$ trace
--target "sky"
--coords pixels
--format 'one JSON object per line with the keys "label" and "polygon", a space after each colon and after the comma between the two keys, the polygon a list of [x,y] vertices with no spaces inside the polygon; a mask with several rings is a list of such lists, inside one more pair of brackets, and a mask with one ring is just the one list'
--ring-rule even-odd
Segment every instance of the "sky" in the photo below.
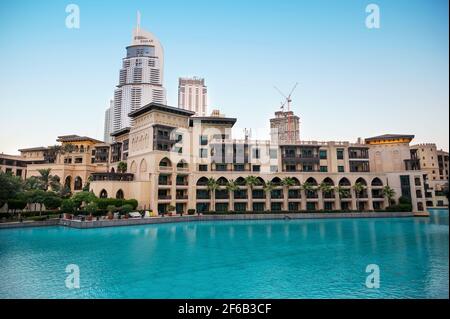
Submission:
{"label": "sky", "polygon": [[[444,149],[449,149],[449,38],[448,1],[444,0],[367,0],[220,0],[108,1],[94,0],[48,1],[1,0],[0,8],[0,152],[15,154],[19,148],[54,145],[58,135],[77,134],[103,139],[104,112],[113,96],[126,46],[130,44],[132,30],[136,24],[136,11],[141,11],[141,27],[154,33],[162,43],[165,53],[164,84],[169,105],[177,106],[178,77],[197,76],[205,78],[208,89],[209,110],[218,109],[227,116],[237,118],[236,129],[237,138],[247,128],[252,129],[253,138],[267,138],[270,120],[284,98],[275,90],[275,85],[287,94],[295,83],[299,84],[292,97],[292,110],[301,118],[301,140],[354,142],[359,137],[363,138],[387,133],[416,135],[413,143],[431,142]],[[66,28],[66,6],[72,2],[80,7],[80,29]],[[376,3],[380,10],[380,29],[366,28],[366,5]]]}

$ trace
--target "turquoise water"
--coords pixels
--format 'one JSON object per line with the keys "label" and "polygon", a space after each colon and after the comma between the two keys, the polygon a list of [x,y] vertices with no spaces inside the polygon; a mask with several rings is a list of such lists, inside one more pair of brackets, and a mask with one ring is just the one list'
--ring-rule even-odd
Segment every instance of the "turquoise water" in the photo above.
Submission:
{"label": "turquoise water", "polygon": [[[435,210],[430,218],[356,219],[200,222],[81,230],[58,227],[0,230],[0,298],[449,298],[449,243],[448,210]],[[68,264],[78,264],[80,271],[80,289],[68,289],[65,285],[66,274],[65,269]],[[380,271],[380,289],[370,289],[365,286],[367,264],[378,264]]]}

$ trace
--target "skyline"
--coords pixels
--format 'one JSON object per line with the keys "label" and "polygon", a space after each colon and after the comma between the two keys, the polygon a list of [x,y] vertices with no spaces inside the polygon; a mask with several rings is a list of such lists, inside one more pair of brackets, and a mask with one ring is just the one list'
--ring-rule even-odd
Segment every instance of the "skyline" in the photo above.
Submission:
{"label": "skyline", "polygon": [[436,143],[438,147],[448,150],[448,2],[404,1],[377,1],[381,11],[381,29],[365,28],[365,8],[370,1],[335,3],[331,1],[299,2],[249,1],[245,3],[197,1],[188,5],[178,1],[149,4],[139,0],[119,3],[76,1],[80,8],[80,29],[66,29],[66,2],[44,2],[19,1],[0,4],[0,40],[10,45],[0,52],[2,113],[8,110],[8,121],[0,126],[0,152],[15,154],[19,148],[54,145],[58,135],[77,134],[103,139],[104,113],[113,94],[125,49],[129,44],[133,28],[136,24],[136,10],[141,12],[141,27],[157,35],[165,49],[165,85],[169,105],[177,106],[178,77],[197,76],[204,78],[208,89],[208,112],[217,108],[228,117],[237,117],[238,134],[244,128],[269,131],[269,119],[279,108],[282,98],[273,85],[287,92],[296,81],[300,83],[293,96],[293,111],[300,116],[300,134],[302,140],[354,140],[388,133],[415,134],[414,144],[425,142]]}

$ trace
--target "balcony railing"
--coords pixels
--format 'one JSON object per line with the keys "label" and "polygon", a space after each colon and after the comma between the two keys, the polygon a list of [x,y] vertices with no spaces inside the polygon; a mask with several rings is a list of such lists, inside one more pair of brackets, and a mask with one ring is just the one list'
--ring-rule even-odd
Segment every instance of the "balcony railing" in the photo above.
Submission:
{"label": "balcony railing", "polygon": [[93,173],[92,175],[93,181],[133,181],[134,175],[135,174],[129,173]]}
{"label": "balcony railing", "polygon": [[172,198],[172,196],[170,195],[158,195],[158,199],[165,200],[171,200]]}

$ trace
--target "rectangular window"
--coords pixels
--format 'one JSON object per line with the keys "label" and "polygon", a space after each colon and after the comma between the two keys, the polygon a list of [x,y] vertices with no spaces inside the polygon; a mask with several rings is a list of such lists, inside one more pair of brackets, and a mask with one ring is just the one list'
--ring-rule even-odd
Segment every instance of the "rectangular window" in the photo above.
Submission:
{"label": "rectangular window", "polygon": [[277,159],[278,150],[276,149],[270,149],[269,151],[270,159]]}
{"label": "rectangular window", "polygon": [[273,173],[278,172],[278,166],[277,165],[273,165],[271,166],[270,167],[270,171]]}
{"label": "rectangular window", "polygon": [[204,146],[208,144],[208,140],[207,136],[203,135],[201,135],[199,139],[200,139],[200,145]]}
{"label": "rectangular window", "polygon": [[344,166],[338,166],[338,172],[344,172],[345,171]]}
{"label": "rectangular window", "polygon": [[337,159],[339,160],[343,160],[344,158],[344,150],[342,149],[337,149]]}
{"label": "rectangular window", "polygon": [[252,157],[255,159],[259,159],[260,157],[260,152],[259,148],[256,148],[252,149]]}
{"label": "rectangular window", "polygon": [[328,167],[326,166],[320,166],[320,172],[328,172]]}
{"label": "rectangular window", "polygon": [[199,149],[199,154],[200,158],[207,158],[208,154],[208,150],[206,148],[203,148]]}
{"label": "rectangular window", "polygon": [[327,159],[327,151],[325,150],[319,150],[319,155],[320,159]]}
{"label": "rectangular window", "polygon": [[252,168],[253,172],[260,172],[260,165],[253,165]]}
{"label": "rectangular window", "polygon": [[208,171],[208,165],[200,164],[199,167],[199,171]]}

